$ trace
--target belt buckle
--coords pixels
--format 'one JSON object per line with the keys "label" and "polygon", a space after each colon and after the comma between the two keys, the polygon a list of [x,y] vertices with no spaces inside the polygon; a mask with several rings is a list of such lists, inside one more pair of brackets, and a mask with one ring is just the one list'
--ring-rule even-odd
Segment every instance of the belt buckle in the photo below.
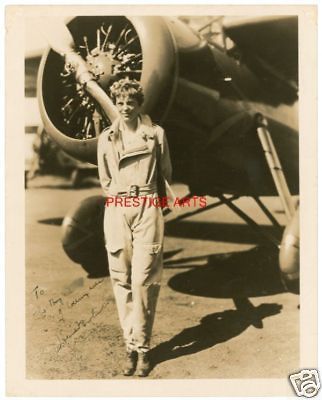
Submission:
{"label": "belt buckle", "polygon": [[139,186],[137,185],[131,185],[129,191],[130,198],[131,197],[138,197],[139,193]]}

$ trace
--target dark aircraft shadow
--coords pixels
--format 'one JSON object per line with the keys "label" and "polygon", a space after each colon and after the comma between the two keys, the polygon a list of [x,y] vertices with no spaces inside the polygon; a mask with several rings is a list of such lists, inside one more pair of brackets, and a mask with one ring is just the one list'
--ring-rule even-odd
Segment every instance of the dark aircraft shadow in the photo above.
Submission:
{"label": "dark aircraft shadow", "polygon": [[[172,260],[170,259],[183,249],[172,250],[164,253],[164,264],[165,268],[185,269],[185,272],[173,276],[168,283],[173,290],[193,295],[218,298],[231,298],[235,296],[254,297],[279,293],[285,291],[280,278],[278,263],[278,250],[270,246],[259,246],[247,251],[222,254],[206,255]],[[95,237],[92,244],[88,243],[89,248],[96,249],[88,252],[74,262],[80,263],[90,278],[100,278],[108,275],[108,264],[104,246],[100,247],[97,243],[103,243],[103,239],[99,240]],[[47,224],[53,226],[60,226],[63,220],[62,218],[50,218],[37,221],[38,223]],[[207,264],[203,266],[187,267],[186,262],[195,262],[201,259],[207,259]],[[235,233],[234,229],[241,229],[235,225],[233,229],[229,226],[229,236],[242,238],[246,234]],[[218,233],[218,235],[224,225],[223,223]],[[183,236],[187,236],[187,230]]]}
{"label": "dark aircraft shadow", "polygon": [[[107,256],[104,249],[101,253],[98,249],[94,260],[91,256],[89,260],[84,259],[83,263],[81,264],[83,268],[88,274],[87,278],[92,279],[102,278],[108,276],[109,276],[109,272]],[[164,256],[165,259],[172,257],[176,254],[182,250],[180,249],[172,251],[166,252],[165,251]]]}
{"label": "dark aircraft shadow", "polygon": [[61,226],[63,221],[63,218],[51,218],[47,219],[39,220],[36,222],[43,224],[58,226]]}
{"label": "dark aircraft shadow", "polygon": [[[256,233],[246,224],[234,224],[210,222],[182,221],[168,221],[165,226],[165,235],[171,237],[180,237],[190,239],[205,240],[246,244],[254,244],[259,243],[259,241],[264,243],[262,237]],[[262,229],[266,232],[280,239],[281,233],[276,232],[276,228],[272,226],[262,226]]]}
{"label": "dark aircraft shadow", "polygon": [[[168,283],[171,288],[176,291],[197,296],[220,298],[253,297],[276,294],[286,291],[282,283],[278,263],[278,249],[270,246],[259,246],[246,251],[208,256],[208,263],[204,266],[196,266],[186,271],[173,276]],[[180,269],[180,260],[175,260],[176,263]],[[171,261],[168,261],[167,266],[171,266]],[[182,259],[185,263],[188,259]]]}
{"label": "dark aircraft shadow", "polygon": [[282,306],[275,303],[265,303],[255,307],[246,299],[234,300],[236,310],[228,310],[207,315],[201,319],[199,324],[191,327],[186,328],[169,340],[160,344],[151,350],[151,356],[152,368],[165,361],[199,352],[229,340],[239,335],[252,325],[260,329],[263,328],[263,319],[270,316],[280,313]]}

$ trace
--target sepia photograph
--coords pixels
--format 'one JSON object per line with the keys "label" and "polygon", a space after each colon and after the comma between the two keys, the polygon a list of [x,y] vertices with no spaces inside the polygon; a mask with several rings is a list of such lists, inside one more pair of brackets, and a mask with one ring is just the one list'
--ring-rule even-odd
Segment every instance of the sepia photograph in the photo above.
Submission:
{"label": "sepia photograph", "polygon": [[[100,389],[99,395],[142,395],[144,385],[150,385],[149,395],[168,395],[167,385],[181,380],[172,395],[222,395],[237,390],[233,382],[240,382],[239,395],[303,395],[311,398],[320,388],[318,373],[311,369],[309,378],[299,372],[305,368],[317,368],[316,301],[316,233],[307,233],[316,217],[316,190],[312,176],[307,179],[309,167],[315,176],[315,160],[310,159],[316,138],[316,114],[313,93],[307,90],[315,84],[314,50],[307,49],[312,60],[311,69],[301,69],[301,60],[308,38],[315,38],[316,7],[195,7],[166,7],[153,8],[117,6],[94,7],[22,6],[7,11],[8,43],[17,31],[23,38],[18,58],[21,78],[14,82],[14,67],[6,72],[17,92],[25,93],[20,101],[15,134],[20,143],[17,155],[24,170],[15,173],[20,185],[23,218],[10,230],[13,240],[22,238],[24,244],[13,248],[22,265],[14,273],[7,257],[9,305],[17,292],[9,284],[19,269],[19,312],[24,319],[9,323],[10,332],[21,336],[19,378],[12,375],[19,350],[10,349],[7,362],[11,395],[27,395],[17,385],[22,376],[27,385],[43,382],[27,392],[33,395],[58,395],[55,382],[99,382],[111,389]],[[97,392],[62,390],[59,395],[93,395]],[[207,380],[212,389],[194,387],[198,379]],[[303,336],[311,335],[311,344],[303,349]],[[307,317],[302,314],[310,302],[313,312]],[[13,212],[9,220],[19,217]]]}

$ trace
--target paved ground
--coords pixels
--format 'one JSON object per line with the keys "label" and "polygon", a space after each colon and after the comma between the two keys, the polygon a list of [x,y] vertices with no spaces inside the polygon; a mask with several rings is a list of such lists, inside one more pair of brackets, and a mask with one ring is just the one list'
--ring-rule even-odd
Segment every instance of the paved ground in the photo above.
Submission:
{"label": "paved ground", "polygon": [[[152,356],[156,365],[148,378],[285,378],[299,366],[299,297],[284,291],[279,280],[276,255],[273,249],[259,243],[258,238],[245,224],[226,207],[221,207],[166,226],[165,266],[154,331]],[[27,329],[27,379],[87,379],[124,378],[120,373],[123,354],[123,344],[109,278],[88,278],[86,272],[66,256],[61,245],[61,221],[69,209],[84,198],[101,193],[99,187],[94,185],[74,190],[65,179],[54,177],[39,177],[31,181],[26,193],[26,297]],[[260,214],[252,199],[243,199],[236,202],[261,224],[268,225],[266,218]],[[279,221],[285,223],[277,198],[263,199]],[[173,185],[177,195],[185,194],[183,186]]]}

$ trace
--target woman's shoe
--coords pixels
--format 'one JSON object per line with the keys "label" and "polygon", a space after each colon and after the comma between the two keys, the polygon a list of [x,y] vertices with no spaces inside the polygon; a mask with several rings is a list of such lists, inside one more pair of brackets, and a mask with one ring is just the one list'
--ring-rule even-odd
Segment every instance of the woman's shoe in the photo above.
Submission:
{"label": "woman's shoe", "polygon": [[148,352],[140,352],[142,353],[138,353],[137,372],[138,376],[142,377],[146,377],[149,373],[151,369],[151,365],[150,358]]}
{"label": "woman's shoe", "polygon": [[130,376],[134,374],[136,368],[138,356],[137,358],[137,352],[135,351],[127,351],[126,354],[126,358],[123,370],[123,375],[126,376]]}

